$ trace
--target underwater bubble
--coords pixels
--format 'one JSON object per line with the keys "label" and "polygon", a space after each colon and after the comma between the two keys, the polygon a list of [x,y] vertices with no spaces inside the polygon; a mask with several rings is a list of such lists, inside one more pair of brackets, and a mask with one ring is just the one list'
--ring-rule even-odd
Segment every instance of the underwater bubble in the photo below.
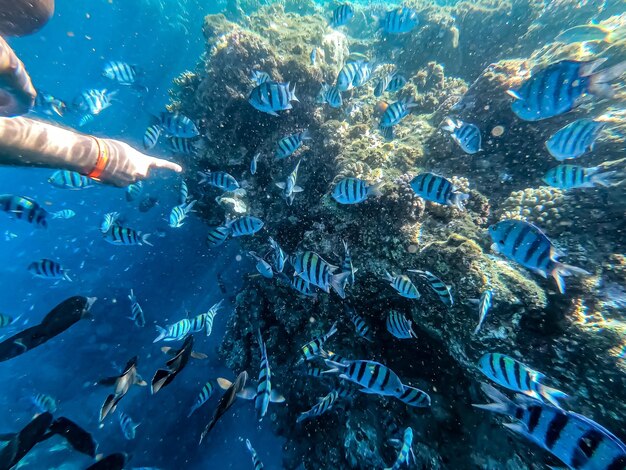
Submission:
{"label": "underwater bubble", "polygon": [[236,261],[240,262],[242,260],[242,256],[241,255],[237,255],[235,258]]}
{"label": "underwater bubble", "polygon": [[413,244],[411,244],[407,247],[407,251],[412,254],[416,253],[418,250],[418,249],[417,245]]}
{"label": "underwater bubble", "polygon": [[499,125],[493,128],[491,132],[491,135],[495,137],[499,137],[503,135],[505,130],[505,129],[503,126]]}

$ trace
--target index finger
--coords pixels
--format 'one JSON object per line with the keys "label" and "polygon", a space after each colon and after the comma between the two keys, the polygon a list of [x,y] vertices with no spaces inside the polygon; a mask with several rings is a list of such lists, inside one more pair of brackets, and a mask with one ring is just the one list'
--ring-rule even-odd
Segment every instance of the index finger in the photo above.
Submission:
{"label": "index finger", "polygon": [[153,158],[150,167],[153,168],[166,169],[174,171],[178,173],[182,172],[182,167],[176,163],[161,159]]}

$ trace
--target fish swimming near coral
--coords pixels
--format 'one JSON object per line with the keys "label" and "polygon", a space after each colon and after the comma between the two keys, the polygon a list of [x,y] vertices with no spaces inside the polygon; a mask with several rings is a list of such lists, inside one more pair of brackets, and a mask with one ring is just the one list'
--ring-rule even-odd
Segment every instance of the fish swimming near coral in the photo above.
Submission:
{"label": "fish swimming near coral", "polygon": [[310,341],[306,344],[300,349],[300,357],[296,364],[299,364],[305,361],[308,361],[323,355],[323,348],[325,344],[337,331],[337,325],[335,321],[326,334],[317,337]]}
{"label": "fish swimming near coral", "polygon": [[394,441],[401,446],[397,457],[392,467],[389,467],[384,470],[397,470],[405,466],[410,466],[410,457],[413,456],[413,460],[416,461],[415,455],[412,448],[413,440],[413,431],[411,427],[407,427],[404,432],[402,441]]}
{"label": "fish swimming near coral", "polygon": [[516,220],[503,220],[489,227],[489,234],[493,240],[492,248],[495,252],[499,253],[527,268],[545,277],[549,275],[553,277],[561,294],[565,292],[565,285],[563,277],[574,274],[581,275],[590,275],[586,270],[558,262],[556,258],[560,255],[550,240],[539,228],[527,222]]}
{"label": "fish swimming near coral", "polygon": [[167,369],[158,369],[153,377],[151,384],[151,393],[155,394],[163,388],[171,383],[174,379],[185,367],[192,356],[193,348],[193,335],[188,335],[185,340],[181,348],[175,352],[173,357],[166,362]]}
{"label": "fish swimming near coral", "polygon": [[139,79],[143,75],[139,68],[135,65],[132,65],[122,61],[112,60],[104,64],[102,75],[106,78],[117,83],[119,85],[132,87],[142,92],[146,92],[149,90],[144,85],[140,84]]}
{"label": "fish swimming near coral", "polygon": [[181,340],[186,337],[191,330],[192,324],[188,318],[185,318],[177,322],[167,326],[164,328],[156,326],[158,334],[157,338],[152,342],[155,343],[162,340],[167,341],[177,341]]}
{"label": "fish swimming near coral", "polygon": [[102,222],[100,227],[100,231],[105,234],[110,230],[113,225],[115,225],[120,216],[120,212],[111,212],[105,214]]}
{"label": "fish swimming near coral", "polygon": [[383,396],[398,396],[402,394],[404,390],[401,382],[398,376],[390,369],[382,364],[374,361],[364,360],[354,360],[343,363],[336,362],[331,359],[326,359],[327,364],[338,369],[340,373],[339,377],[354,383],[362,387],[359,391],[369,394],[375,394]]}
{"label": "fish swimming near coral", "polygon": [[96,382],[97,385],[110,386],[114,387],[113,393],[107,396],[101,408],[99,419],[101,423],[109,413],[114,412],[119,402],[128,392],[132,385],[147,386],[147,384],[137,372],[137,362],[138,358],[135,356],[128,361],[124,369],[120,375],[102,379]]}
{"label": "fish swimming near coral", "polygon": [[302,146],[304,141],[312,139],[312,138],[308,130],[305,129],[304,131],[293,134],[285,137],[279,140],[275,154],[275,155],[278,160],[286,158],[293,154]]}
{"label": "fish swimming near coral", "polygon": [[385,271],[385,278],[396,291],[403,297],[411,299],[419,299],[421,296],[418,290],[407,275],[399,275],[391,274]]}
{"label": "fish swimming near coral", "polygon": [[175,206],[171,211],[169,219],[169,226],[172,228],[178,228],[184,225],[184,221],[187,217],[190,212],[193,212],[193,207],[197,201],[195,200],[188,203]]}
{"label": "fish swimming near coral", "polygon": [[490,289],[486,289],[488,290],[483,291],[478,302],[479,320],[475,330],[474,329],[474,334],[477,334],[487,316],[488,312],[491,307],[493,300],[493,291]]}
{"label": "fish swimming near coral", "polygon": [[200,179],[199,184],[208,184],[219,189],[226,191],[234,191],[240,187],[238,182],[234,177],[227,173],[222,171],[212,171],[208,170],[204,172],[198,172]]}
{"label": "fish swimming near coral", "polygon": [[579,25],[563,31],[556,36],[555,41],[567,44],[582,42],[613,42],[615,38],[612,30],[596,24],[587,24],[585,25]]}
{"label": "fish swimming near coral", "polygon": [[473,405],[478,408],[499,414],[507,415],[517,422],[504,424],[508,429],[524,437],[549,452],[570,468],[579,470],[588,469],[623,469],[626,465],[626,445],[608,430],[585,416],[548,405],[524,395],[517,395],[515,400],[511,400],[493,387],[487,384],[482,384],[481,389],[493,401],[489,404]]}
{"label": "fish swimming near coral", "polygon": [[626,72],[626,61],[617,64],[604,70],[596,71],[607,59],[603,58],[592,61],[584,62],[565,60],[552,64],[534,74],[516,90],[509,90],[509,94],[515,99],[511,106],[514,113],[521,119],[528,121],[537,121],[560,115],[570,111],[580,105],[585,94],[589,94],[605,98],[613,98],[616,92],[610,83]]}
{"label": "fish swimming near coral", "polygon": [[326,103],[332,108],[339,108],[342,106],[343,102],[342,96],[340,90],[335,86],[328,85],[327,83],[323,83],[319,93],[318,94],[316,100],[317,103]]}
{"label": "fish swimming near coral", "polygon": [[236,219],[227,221],[225,225],[230,231],[230,235],[233,237],[238,237],[242,236],[253,235],[262,229],[265,223],[260,219],[256,217],[250,216],[245,216]]}
{"label": "fish swimming near coral", "polygon": [[144,234],[131,228],[114,225],[103,235],[104,240],[113,245],[126,246],[146,245],[153,246],[151,242],[148,240],[151,234]]}
{"label": "fish swimming near coral", "polygon": [[591,188],[599,186],[608,187],[616,182],[613,178],[618,174],[613,171],[607,171],[603,172],[601,166],[588,168],[572,165],[560,165],[547,171],[543,178],[544,182],[553,187],[565,190],[587,188]]}
{"label": "fish swimming near coral", "polygon": [[259,273],[264,277],[268,279],[272,279],[274,275],[272,267],[269,263],[255,252],[250,250],[248,253],[256,262],[256,268]]}
{"label": "fish swimming near coral", "polygon": [[411,269],[407,271],[417,274],[427,280],[429,285],[443,304],[449,307],[453,305],[453,298],[451,292],[450,286],[446,285],[442,280],[430,272],[423,270],[413,270]]}
{"label": "fish swimming near coral", "polygon": [[268,237],[268,240],[273,251],[273,257],[272,255],[273,263],[273,267],[277,273],[282,273],[288,258],[288,255],[272,237]]}
{"label": "fish swimming near coral", "polygon": [[202,388],[198,395],[194,404],[189,412],[187,416],[188,418],[198,409],[208,401],[212,394],[214,388],[213,384],[210,380]]}
{"label": "fish swimming near coral", "polygon": [[292,109],[291,101],[299,101],[295,94],[295,85],[292,90],[289,83],[281,83],[270,81],[266,81],[256,86],[251,92],[249,96],[248,102],[257,110],[274,116],[278,116],[278,111],[283,111]]}
{"label": "fish swimming near coral", "polygon": [[72,218],[76,216],[76,214],[73,210],[69,209],[65,209],[57,212],[50,213],[52,219],[61,219],[66,220]]}
{"label": "fish swimming near coral", "polygon": [[354,8],[349,4],[345,3],[336,7],[332,14],[332,18],[330,23],[332,27],[338,27],[346,25],[354,16]]}
{"label": "fish swimming near coral", "polygon": [[209,229],[206,238],[208,246],[212,248],[222,245],[226,240],[230,234],[230,229],[226,226],[217,226]]}
{"label": "fish swimming near coral", "polygon": [[306,251],[299,253],[292,257],[291,262],[295,270],[294,274],[316,286],[329,293],[331,288],[342,298],[345,298],[345,290],[344,292],[345,281],[351,274],[346,272],[334,274],[339,268],[328,263],[321,256],[314,252]]}
{"label": "fish swimming near coral", "polygon": [[47,342],[65,331],[82,319],[91,319],[92,317],[90,310],[97,298],[89,298],[81,296],[73,296],[60,303],[49,312],[40,323],[15,334],[9,338],[0,343],[0,362],[11,359],[27,352]]}
{"label": "fish swimming near coral", "polygon": [[95,181],[92,179],[73,171],[63,170],[58,170],[53,173],[48,180],[51,185],[57,188],[61,189],[78,190],[90,188],[95,186]]}
{"label": "fish swimming near coral", "polygon": [[276,186],[283,190],[283,196],[286,200],[288,205],[292,204],[295,197],[295,194],[303,191],[303,188],[297,185],[297,179],[299,167],[302,160],[299,160],[294,169],[289,175],[285,182],[280,182],[276,183]]}
{"label": "fish swimming near coral", "polygon": [[413,101],[412,97],[408,98],[404,98],[387,106],[380,120],[379,126],[384,127],[391,127],[398,124],[410,114],[412,108],[418,106]]}
{"label": "fish swimming near coral", "polygon": [[134,321],[136,326],[143,328],[146,324],[144,313],[134,293],[132,288],[128,297],[131,303],[131,315],[130,319]]}
{"label": "fish swimming near coral", "polygon": [[522,393],[538,400],[546,400],[556,407],[560,407],[558,400],[568,397],[566,394],[556,389],[546,386],[541,383],[545,376],[541,373],[531,369],[527,366],[508,356],[498,353],[487,353],[480,358],[478,362],[478,369],[487,377],[502,386],[513,391]]}
{"label": "fish swimming near coral", "polygon": [[49,214],[46,210],[33,200],[27,197],[5,194],[0,196],[0,209],[12,217],[18,219],[33,223],[37,226],[43,228],[47,228],[48,224],[47,218]]}
{"label": "fish swimming near coral", "polygon": [[272,80],[270,76],[267,72],[257,70],[253,70],[250,76],[250,79],[257,85],[261,85],[261,84]]}
{"label": "fish swimming near coral", "polygon": [[257,171],[258,163],[259,157],[260,159],[261,154],[262,153],[258,152],[256,153],[255,153],[251,160],[250,167],[250,171],[251,175],[255,175]]}
{"label": "fish swimming near coral", "polygon": [[606,123],[595,121],[591,119],[583,118],[575,121],[567,125],[558,131],[547,140],[546,146],[551,155],[556,159],[560,161],[578,158],[587,152],[593,150],[594,145],[596,140],[606,125]]}
{"label": "fish swimming near coral", "polygon": [[481,145],[481,135],[480,130],[476,125],[458,120],[453,120],[448,118],[445,125],[442,129],[450,133],[453,139],[461,148],[466,154],[474,154],[482,150]]}
{"label": "fish swimming near coral", "polygon": [[335,87],[339,92],[348,91],[363,85],[369,80],[372,74],[372,65],[368,62],[364,60],[360,60],[356,61],[349,61],[343,66],[338,75],[336,82]]}
{"label": "fish swimming near coral", "polygon": [[358,336],[370,342],[374,342],[373,341],[370,328],[362,317],[356,313],[355,309],[350,305],[346,303],[344,306],[344,311],[350,320],[353,324],[356,330]]}
{"label": "fish swimming near coral", "polygon": [[469,195],[457,191],[457,189],[450,181],[443,177],[430,173],[422,173],[413,178],[410,183],[411,187],[418,196],[428,201],[444,205],[455,207],[460,210],[465,210],[464,203],[469,197]]}
{"label": "fish swimming near coral", "polygon": [[136,435],[136,429],[140,424],[135,423],[130,416],[123,412],[118,413],[118,419],[124,436],[126,440],[131,440],[135,439]]}
{"label": "fish swimming near coral", "polygon": [[337,391],[334,390],[319,400],[319,402],[306,412],[301,413],[298,417],[296,422],[299,423],[305,420],[320,416],[330,410],[338,400],[339,396]]}
{"label": "fish swimming near coral", "polygon": [[389,333],[390,333],[395,337],[399,339],[411,339],[417,337],[412,328],[412,321],[408,320],[402,313],[392,310],[387,316],[386,323],[386,327]]}
{"label": "fish swimming near coral", "polygon": [[78,125],[81,127],[90,122],[103,111],[110,107],[113,103],[113,99],[117,92],[104,89],[90,89],[83,92],[74,99],[73,106],[77,113],[81,116]]}
{"label": "fish swimming near coral", "polygon": [[126,196],[126,201],[131,202],[136,200],[142,195],[144,188],[144,184],[141,180],[127,186],[125,194]]}
{"label": "fish swimming near coral", "polygon": [[156,125],[160,127],[162,131],[169,136],[192,139],[191,138],[199,137],[200,133],[195,123],[187,116],[179,112],[168,112],[166,111],[153,118],[152,125]]}
{"label": "fish swimming near coral", "polygon": [[219,401],[213,416],[208,424],[207,424],[200,437],[200,444],[205,439],[208,434],[214,427],[222,416],[227,412],[234,403],[238,395],[244,388],[248,379],[248,375],[246,371],[242,371],[237,377],[233,383],[231,383],[225,379],[218,379],[218,383],[221,385],[226,385],[228,388]]}
{"label": "fish swimming near coral", "polygon": [[385,13],[384,17],[379,20],[380,26],[385,33],[390,34],[403,34],[412,31],[419,23],[418,15],[415,10],[407,7],[399,7]]}
{"label": "fish swimming near coral", "polygon": [[396,398],[408,405],[413,407],[426,408],[431,406],[431,399],[429,395],[425,392],[419,389],[403,384],[403,390]]}
{"label": "fish swimming near coral", "polygon": [[73,282],[66,271],[59,263],[49,259],[43,259],[38,261],[37,261],[30,264],[27,269],[34,277],[45,279],[60,280],[65,280],[71,282]]}
{"label": "fish swimming near coral", "polygon": [[382,192],[380,190],[384,183],[380,182],[372,185],[361,179],[348,177],[341,180],[335,185],[332,195],[333,199],[341,204],[356,204],[364,201],[370,197],[378,197],[382,196]]}

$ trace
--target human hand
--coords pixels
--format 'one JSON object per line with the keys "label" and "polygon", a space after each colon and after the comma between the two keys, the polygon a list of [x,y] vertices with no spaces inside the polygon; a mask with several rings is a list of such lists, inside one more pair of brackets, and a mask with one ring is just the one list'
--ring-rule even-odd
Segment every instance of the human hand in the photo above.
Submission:
{"label": "human hand", "polygon": [[153,169],[164,169],[174,171],[178,173],[182,172],[182,167],[176,163],[150,156],[136,150],[126,143],[110,139],[102,139],[107,148],[110,153],[110,159],[98,180],[106,184],[110,184],[121,187],[124,187],[137,181],[148,178]]}
{"label": "human hand", "polygon": [[33,105],[36,97],[36,92],[23,64],[17,57],[13,51],[2,37],[0,37],[0,116],[7,117],[12,117],[27,113]]}

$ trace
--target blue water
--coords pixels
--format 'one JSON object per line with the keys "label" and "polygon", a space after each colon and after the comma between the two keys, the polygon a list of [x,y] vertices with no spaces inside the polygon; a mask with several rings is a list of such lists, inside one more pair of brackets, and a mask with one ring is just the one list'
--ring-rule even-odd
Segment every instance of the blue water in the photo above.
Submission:
{"label": "blue water", "polygon": [[[0,433],[19,431],[36,413],[28,398],[35,393],[47,393],[59,401],[58,415],[65,415],[94,434],[102,454],[124,451],[132,455],[131,467],[147,466],[194,469],[215,467],[247,470],[252,465],[245,447],[245,437],[251,440],[268,468],[281,466],[281,442],[271,434],[269,419],[258,425],[251,402],[238,403],[200,447],[197,441],[215,406],[219,392],[188,420],[186,416],[204,382],[219,376],[232,378],[233,373],[222,366],[216,354],[238,289],[249,266],[236,259],[239,249],[232,240],[222,249],[210,252],[205,246],[206,227],[198,218],[190,217],[181,229],[170,229],[164,220],[178,200],[179,176],[161,175],[146,182],[144,193],[158,196],[159,204],[148,213],[138,212],[137,203],[129,204],[122,189],[101,186],[81,191],[53,189],[47,181],[52,170],[1,168],[0,177],[1,192],[33,197],[52,212],[71,207],[77,216],[68,220],[52,220],[47,231],[0,216],[1,312],[20,317],[18,326],[35,324],[59,302],[73,295],[95,296],[94,321],[82,321],[57,338],[13,360],[0,364],[3,392],[0,396]],[[155,1],[112,2],[97,0],[82,1],[58,1],[56,15],[42,31],[30,37],[12,39],[10,43],[27,67],[37,88],[69,101],[84,89],[110,86],[101,75],[103,62],[114,59],[140,65],[145,71],[147,96],[123,89],[116,98],[120,101],[83,129],[97,135],[121,139],[139,148],[150,113],[159,112],[168,101],[167,91],[174,76],[193,67],[204,47],[200,24],[204,15],[222,8],[211,1],[170,4],[164,12]],[[223,298],[226,306],[218,315],[210,338],[197,335],[194,349],[209,354],[207,361],[192,360],[171,385],[152,397],[148,388],[134,387],[118,406],[140,424],[135,441],[125,441],[116,416],[108,417],[100,428],[97,415],[109,388],[91,386],[98,379],[117,374],[131,356],[139,355],[139,373],[149,382],[156,369],[163,366],[167,358],[160,350],[163,343],[153,344],[156,324],[163,325],[204,311]],[[164,238],[151,237],[155,246],[117,247],[104,242],[98,229],[104,212],[120,211],[127,224],[146,233],[165,231]],[[47,449],[63,441],[55,438],[38,446],[23,462],[25,469],[58,468],[83,469],[91,460],[69,449],[47,454]],[[73,283],[35,279],[25,270],[29,263],[45,257],[59,261],[69,272]],[[130,306],[127,296],[132,287],[146,315],[147,326],[140,330],[129,320]],[[228,291],[222,293],[215,278],[220,274]],[[6,230],[18,236],[5,241]]]}

